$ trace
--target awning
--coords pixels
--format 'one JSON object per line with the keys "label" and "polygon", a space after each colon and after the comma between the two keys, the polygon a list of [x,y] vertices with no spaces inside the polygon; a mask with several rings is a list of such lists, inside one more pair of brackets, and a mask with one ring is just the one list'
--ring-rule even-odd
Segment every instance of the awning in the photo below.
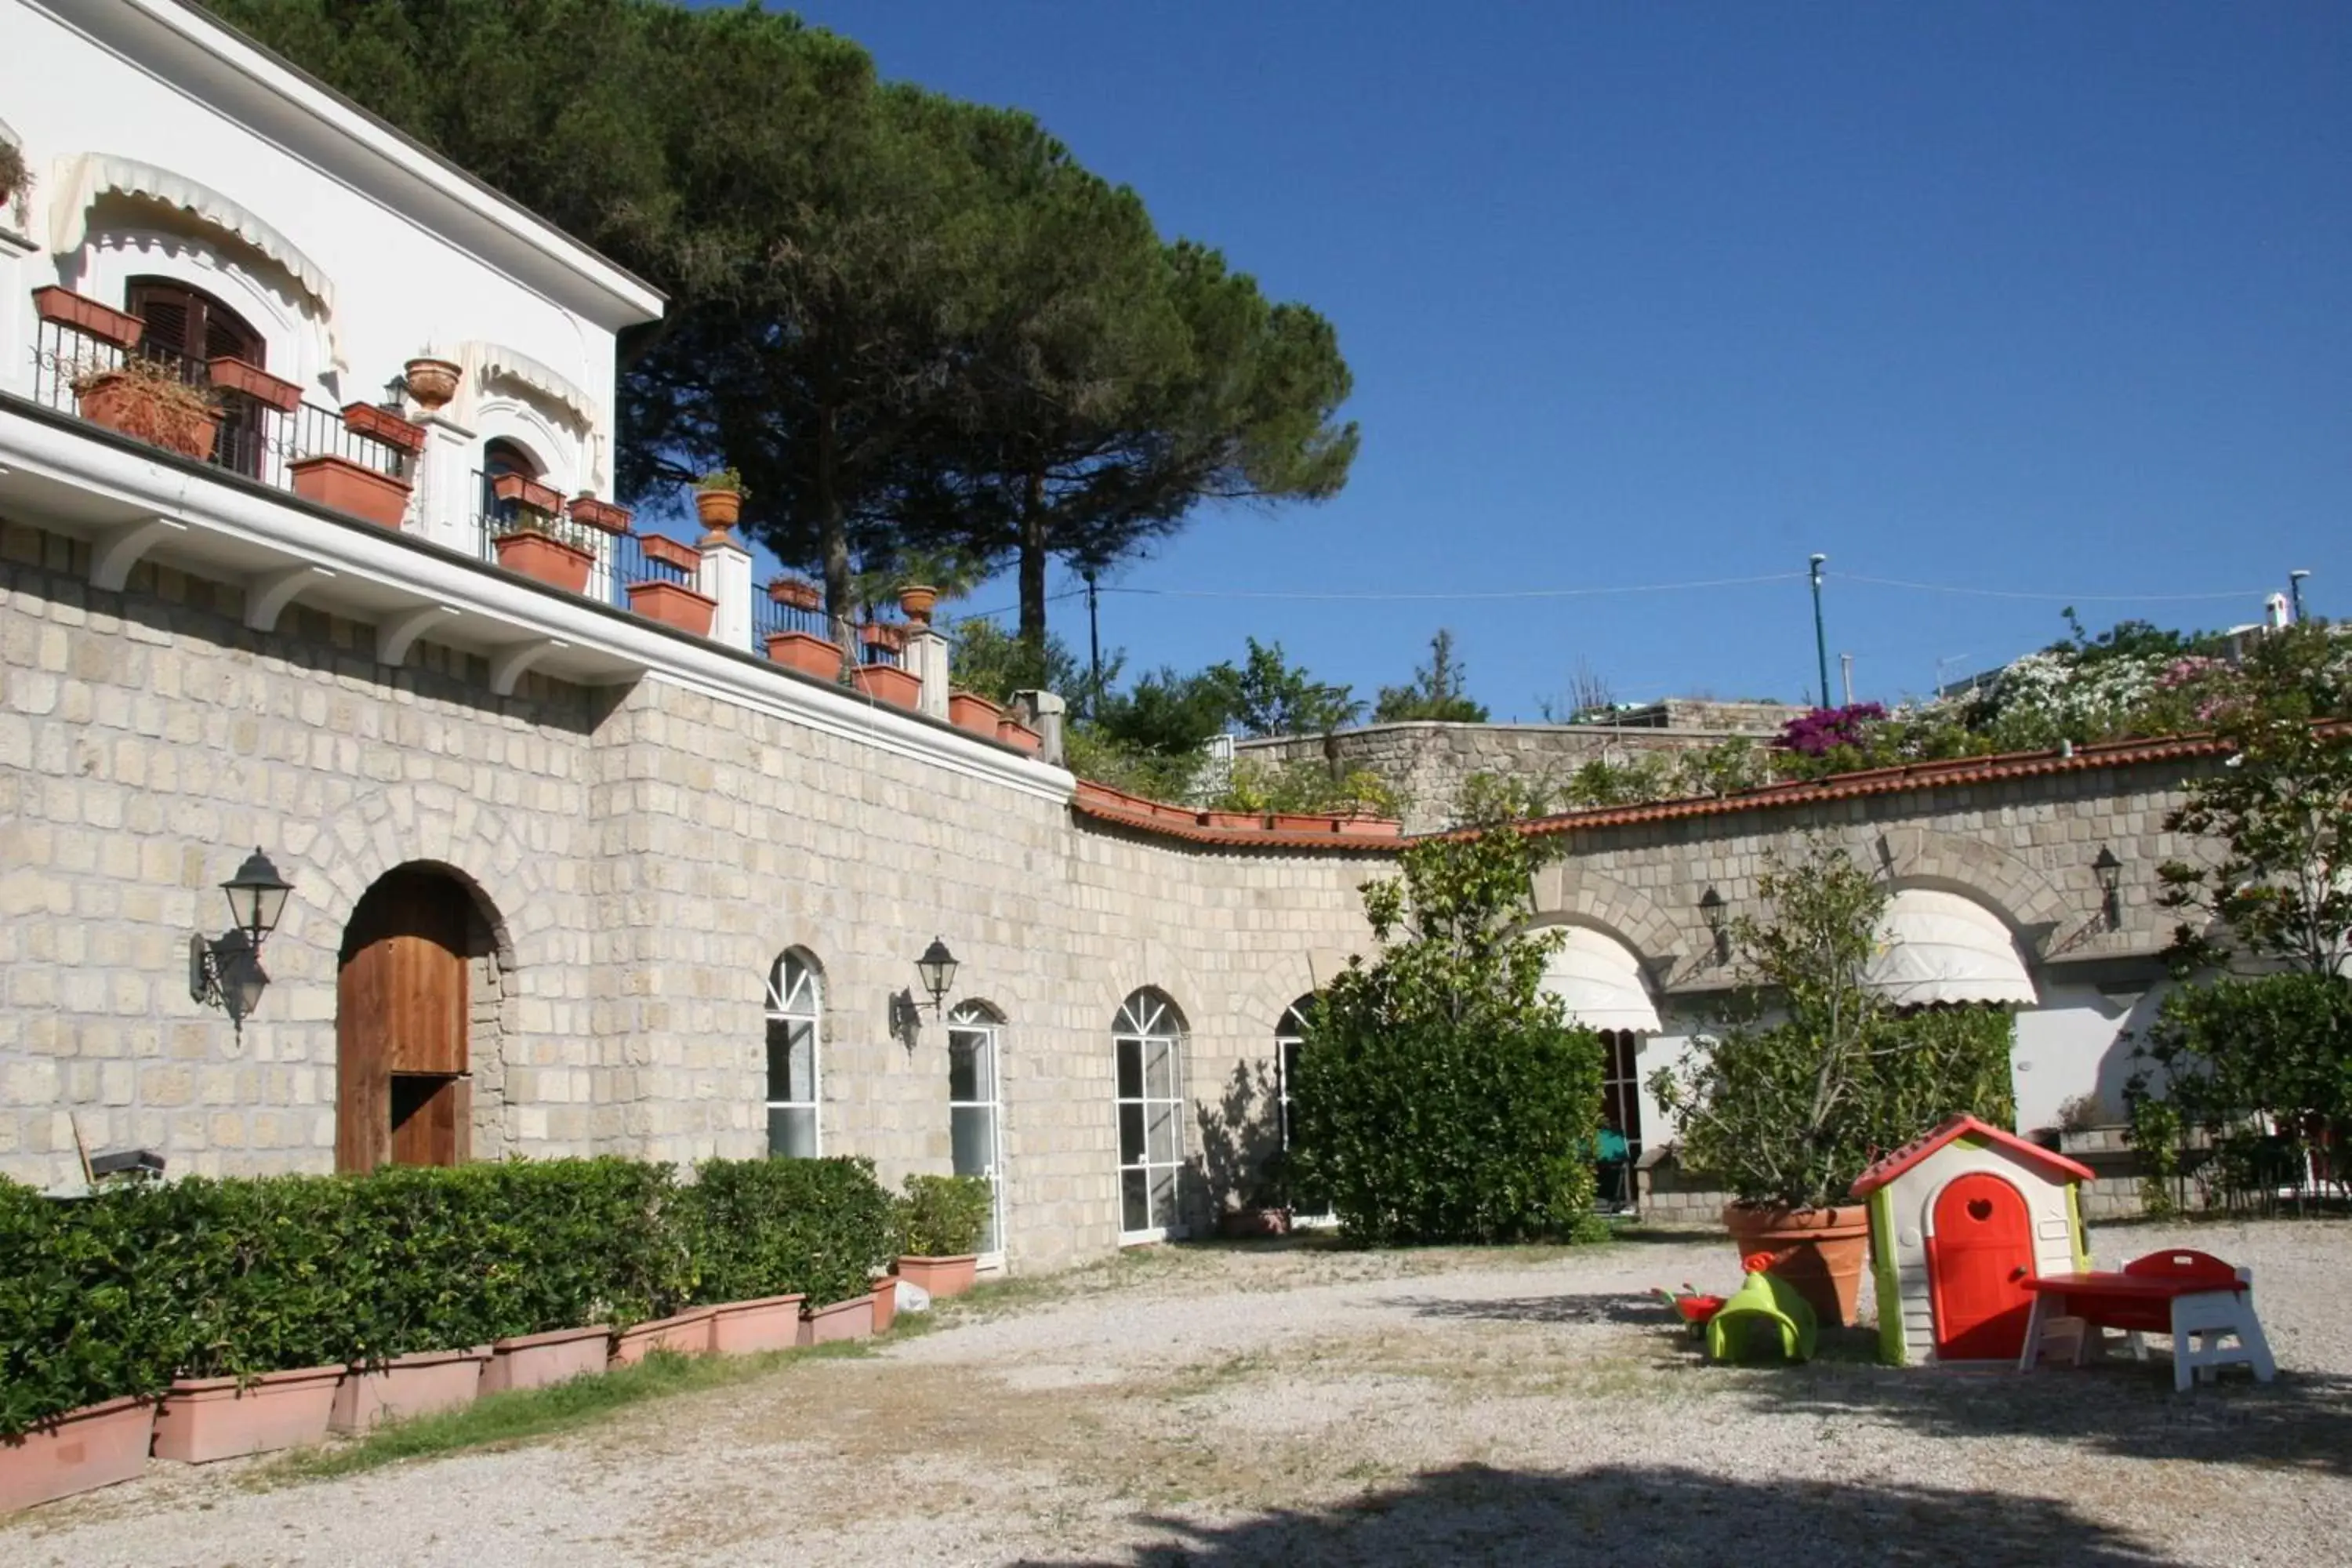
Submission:
{"label": "awning", "polygon": [[1935,889],[1907,889],[1896,892],[1887,907],[1883,931],[1886,942],[1865,971],[1864,983],[1897,1006],[1952,1004],[2034,1005],[2039,1000],[2014,938],[2000,916],[1966,896]]}
{"label": "awning", "polygon": [[51,203],[51,251],[64,256],[79,250],[86,236],[89,208],[103,195],[115,194],[148,199],[184,211],[209,226],[234,238],[264,256],[289,273],[331,320],[333,312],[333,285],[320,268],[277,230],[226,196],[187,176],[118,155],[91,153],[61,161],[57,192]]}
{"label": "awning", "polygon": [[585,431],[595,431],[599,423],[600,405],[578,384],[541,362],[504,344],[469,340],[458,345],[454,354],[476,387],[493,376],[506,379],[528,387],[574,416]]}
{"label": "awning", "polygon": [[1570,1020],[1595,1029],[1657,1033],[1662,1027],[1637,956],[1622,943],[1601,931],[1586,927],[1568,926],[1565,944],[1548,961],[1543,980],[1544,990],[1562,1002]]}

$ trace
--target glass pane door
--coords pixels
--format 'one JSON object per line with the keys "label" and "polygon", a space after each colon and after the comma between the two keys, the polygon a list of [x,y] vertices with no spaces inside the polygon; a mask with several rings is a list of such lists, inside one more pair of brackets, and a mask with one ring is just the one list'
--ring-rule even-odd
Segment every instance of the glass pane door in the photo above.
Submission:
{"label": "glass pane door", "polygon": [[955,1174],[980,1177],[991,1184],[991,1202],[979,1250],[985,1256],[1003,1251],[1003,1184],[1001,1179],[1001,1106],[997,1068],[998,1026],[992,1018],[974,1009],[961,1009],[950,1021],[949,1032],[949,1088],[952,1163]]}
{"label": "glass pane door", "polygon": [[1184,1152],[1180,1026],[1168,1005],[1150,993],[1139,993],[1123,1007],[1115,1026],[1117,1117],[1119,1141],[1121,1232],[1124,1239],[1147,1239],[1178,1230],[1178,1177]]}

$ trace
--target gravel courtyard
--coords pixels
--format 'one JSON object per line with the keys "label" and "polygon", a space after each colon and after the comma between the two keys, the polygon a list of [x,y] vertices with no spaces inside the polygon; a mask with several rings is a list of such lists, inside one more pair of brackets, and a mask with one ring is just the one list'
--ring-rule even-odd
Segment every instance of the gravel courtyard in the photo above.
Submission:
{"label": "gravel courtyard", "polygon": [[2178,1243],[2251,1264],[2281,1378],[2172,1394],[2168,1363],[2037,1373],[1895,1372],[1870,1365],[1864,1335],[1801,1370],[1704,1366],[1643,1295],[1653,1284],[1734,1282],[1726,1242],[1633,1240],[1603,1249],[1361,1254],[1276,1246],[1161,1249],[949,1311],[939,1328],[866,1358],[805,1362],[753,1383],[639,1407],[568,1438],[412,1464],[339,1480],[264,1485],[263,1463],[174,1469],[0,1525],[0,1560],[18,1568],[311,1563],[461,1565],[1091,1563],[2333,1563],[2352,1561],[2352,1223],[2105,1229],[2094,1241],[2103,1264]]}

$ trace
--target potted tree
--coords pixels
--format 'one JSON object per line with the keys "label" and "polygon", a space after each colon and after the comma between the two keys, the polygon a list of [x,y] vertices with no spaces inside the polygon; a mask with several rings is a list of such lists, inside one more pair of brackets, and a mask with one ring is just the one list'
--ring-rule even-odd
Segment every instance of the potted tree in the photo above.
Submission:
{"label": "potted tree", "polygon": [[191,385],[158,362],[132,357],[119,367],[93,370],[76,376],[72,384],[83,416],[100,425],[194,459],[210,458],[222,416],[217,396],[206,388]]}
{"label": "potted tree", "polygon": [[935,1299],[950,1298],[970,1289],[976,1279],[977,1248],[984,1232],[993,1195],[989,1182],[978,1177],[913,1174],[906,1178],[903,1195],[896,1201],[898,1278],[925,1289]]}
{"label": "potted tree", "polygon": [[733,527],[739,520],[745,493],[738,470],[728,468],[706,472],[696,482],[695,498],[698,515],[704,526],[715,531],[723,531]]}
{"label": "potted tree", "polygon": [[2013,1022],[2005,1010],[1971,1007],[1898,1012],[1870,982],[1869,967],[1880,949],[1888,888],[1835,845],[1816,837],[1800,858],[1769,856],[1757,889],[1771,917],[1737,919],[1728,930],[1748,988],[1728,1016],[1695,1042],[1680,1068],[1661,1068],[1649,1086],[1675,1127],[1682,1166],[1723,1183],[1732,1195],[1723,1218],[1741,1256],[1769,1255],[1771,1272],[1797,1289],[1824,1322],[1852,1324],[1867,1247],[1867,1208],[1847,1201],[1853,1184],[1874,1157],[1964,1111],[1998,1126],[2014,1120],[2010,1062]]}

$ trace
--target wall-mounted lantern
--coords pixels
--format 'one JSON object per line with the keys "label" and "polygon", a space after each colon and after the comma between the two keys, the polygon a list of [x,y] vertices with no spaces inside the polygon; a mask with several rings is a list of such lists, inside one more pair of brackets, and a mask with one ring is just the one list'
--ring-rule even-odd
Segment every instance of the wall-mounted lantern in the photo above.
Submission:
{"label": "wall-mounted lantern", "polygon": [[2104,846],[2092,865],[2100,887],[2105,930],[2111,931],[2120,931],[2122,923],[2121,875],[2123,866],[2110,846]]}
{"label": "wall-mounted lantern", "polygon": [[952,985],[959,963],[941,939],[936,936],[917,963],[918,973],[932,1001],[935,1017],[943,1010],[944,999]]}
{"label": "wall-mounted lantern", "polygon": [[191,935],[189,952],[191,998],[201,1004],[222,1006],[238,1025],[255,1010],[269,979],[259,964],[260,949],[279,921],[293,886],[285,880],[266,854],[257,847],[230,879],[220,885],[232,911],[232,928],[220,938],[208,938],[200,932]]}
{"label": "wall-mounted lantern", "polygon": [[1731,961],[1730,938],[1726,900],[1715,887],[1710,886],[1703,893],[1698,900],[1699,910],[1713,941],[1715,963],[1719,967]]}

